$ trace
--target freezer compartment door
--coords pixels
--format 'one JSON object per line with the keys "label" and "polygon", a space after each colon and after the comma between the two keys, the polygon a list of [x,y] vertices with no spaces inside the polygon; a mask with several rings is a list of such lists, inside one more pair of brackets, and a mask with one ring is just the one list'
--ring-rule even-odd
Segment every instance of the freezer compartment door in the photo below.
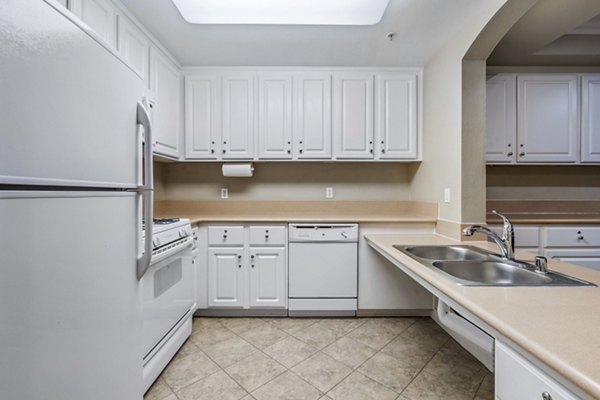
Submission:
{"label": "freezer compartment door", "polygon": [[357,243],[289,243],[289,298],[357,298]]}
{"label": "freezer compartment door", "polygon": [[0,94],[0,184],[118,187],[137,187],[139,143],[136,130],[137,102],[143,97],[144,89],[142,80],[120,60],[81,29],[43,1],[4,0],[0,8]]}
{"label": "freezer compartment door", "polygon": [[36,400],[63,399],[103,400],[108,399],[142,399],[142,346],[141,291],[136,274],[136,257],[138,233],[137,220],[139,200],[137,194],[121,193],[116,194],[52,192],[0,192],[0,344],[0,398]]}

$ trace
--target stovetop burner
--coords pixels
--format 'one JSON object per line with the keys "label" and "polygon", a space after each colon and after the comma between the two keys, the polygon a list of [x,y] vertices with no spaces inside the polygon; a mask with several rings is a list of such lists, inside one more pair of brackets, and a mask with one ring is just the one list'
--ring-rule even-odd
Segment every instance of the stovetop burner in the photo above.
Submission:
{"label": "stovetop burner", "polygon": [[158,225],[165,225],[178,222],[180,221],[180,218],[157,218],[153,219],[153,224]]}

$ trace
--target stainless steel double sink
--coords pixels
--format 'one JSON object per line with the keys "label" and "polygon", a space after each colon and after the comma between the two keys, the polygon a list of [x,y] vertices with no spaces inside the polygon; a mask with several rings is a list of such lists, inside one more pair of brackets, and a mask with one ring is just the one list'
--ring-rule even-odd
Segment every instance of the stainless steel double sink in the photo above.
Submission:
{"label": "stainless steel double sink", "polygon": [[525,262],[505,259],[498,255],[473,246],[463,245],[437,246],[410,246],[394,245],[393,247],[424,265],[431,267],[445,274],[456,283],[466,286],[554,286],[558,287],[581,286],[595,287],[595,284],[581,280],[553,271],[549,271],[545,273],[535,272],[534,266]]}

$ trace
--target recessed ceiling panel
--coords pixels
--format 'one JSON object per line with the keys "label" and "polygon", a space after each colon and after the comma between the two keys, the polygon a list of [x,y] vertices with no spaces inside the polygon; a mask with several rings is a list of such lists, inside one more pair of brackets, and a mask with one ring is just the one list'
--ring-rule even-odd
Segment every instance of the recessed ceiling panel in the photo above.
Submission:
{"label": "recessed ceiling panel", "polygon": [[196,24],[233,24],[294,25],[342,25],[351,26],[374,25],[380,22],[390,0],[172,0],[184,19],[188,22]]}

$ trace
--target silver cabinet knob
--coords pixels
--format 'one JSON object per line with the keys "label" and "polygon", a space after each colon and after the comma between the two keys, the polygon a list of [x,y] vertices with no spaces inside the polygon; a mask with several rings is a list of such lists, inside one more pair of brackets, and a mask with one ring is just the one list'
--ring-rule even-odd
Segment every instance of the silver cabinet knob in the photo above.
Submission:
{"label": "silver cabinet knob", "polygon": [[513,152],[508,152],[507,155],[507,157],[509,157],[513,156]]}
{"label": "silver cabinet knob", "polygon": [[519,153],[520,158],[521,157],[525,156],[525,152],[520,152],[522,153]]}
{"label": "silver cabinet knob", "polygon": [[542,393],[542,399],[545,400],[552,400],[552,396],[547,392],[546,391]]}

